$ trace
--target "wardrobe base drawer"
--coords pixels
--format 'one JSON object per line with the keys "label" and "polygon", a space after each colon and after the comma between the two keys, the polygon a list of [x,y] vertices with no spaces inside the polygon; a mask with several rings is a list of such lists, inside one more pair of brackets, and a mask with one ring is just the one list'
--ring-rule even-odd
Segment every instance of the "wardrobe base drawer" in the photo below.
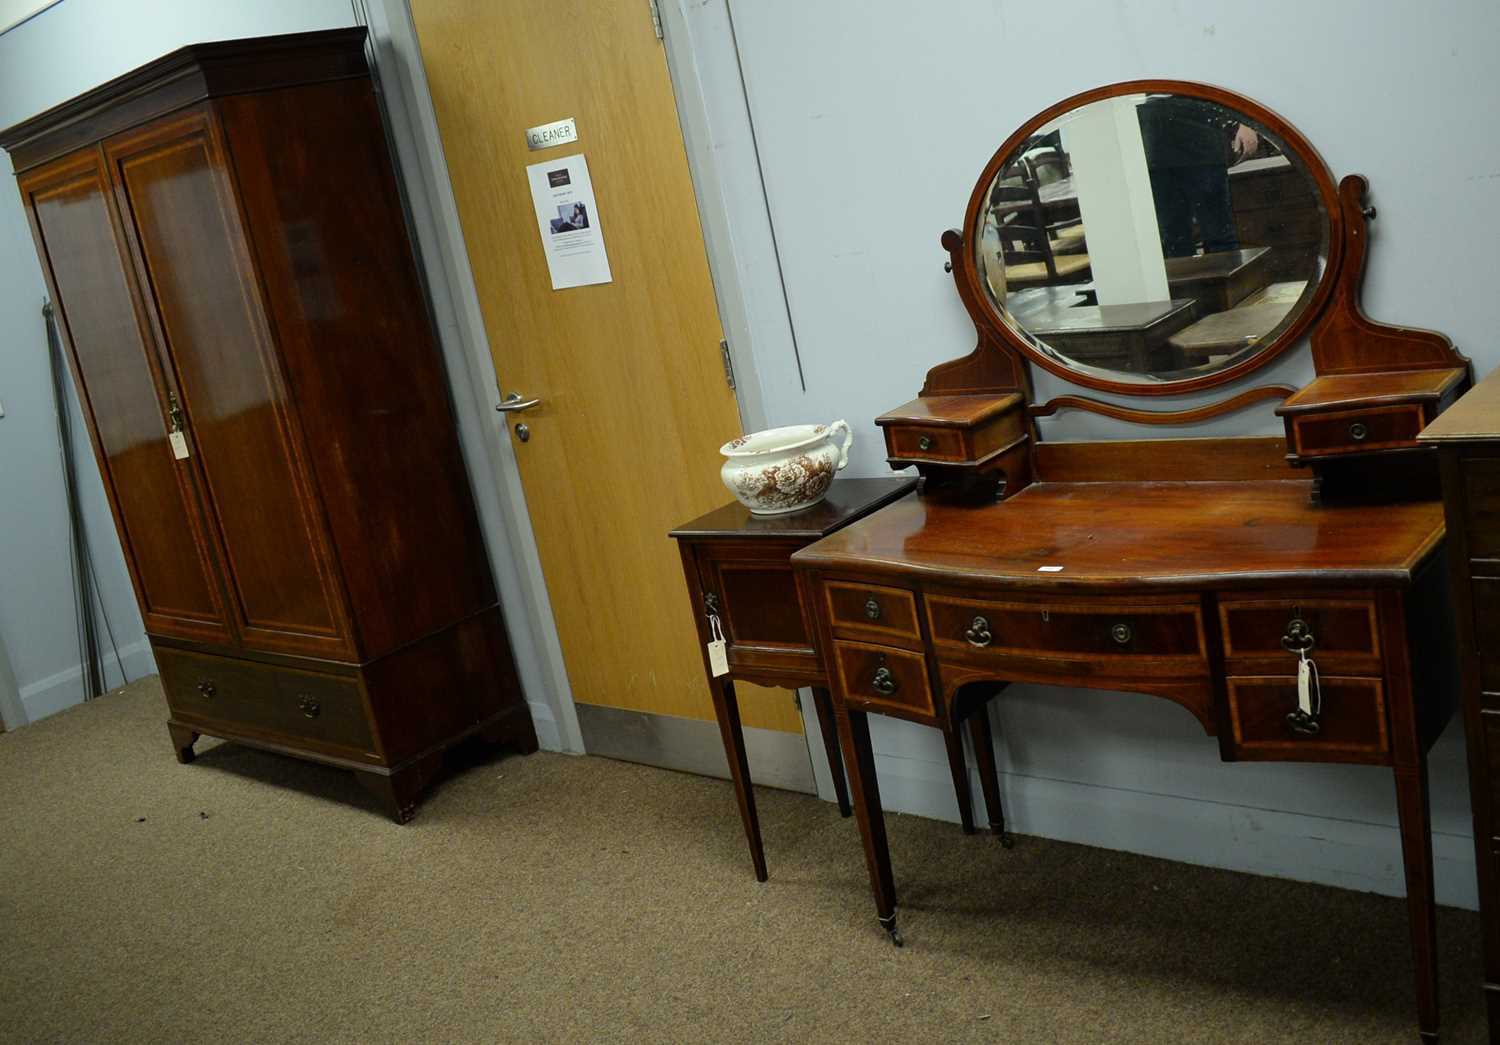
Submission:
{"label": "wardrobe base drawer", "polygon": [[294,746],[304,743],[334,750],[363,761],[379,762],[358,679],[300,670],[231,657],[197,653],[157,645],[155,652],[167,701],[175,718],[189,724],[202,724],[204,732],[214,735],[214,724],[221,724],[229,732],[248,732]]}

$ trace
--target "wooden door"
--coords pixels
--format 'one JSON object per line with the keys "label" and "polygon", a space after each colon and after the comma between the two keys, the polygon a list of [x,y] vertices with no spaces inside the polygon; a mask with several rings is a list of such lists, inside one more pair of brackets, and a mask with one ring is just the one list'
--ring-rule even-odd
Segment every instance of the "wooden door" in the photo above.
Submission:
{"label": "wooden door", "polygon": [[91,147],[24,174],[19,182],[64,339],[70,351],[75,379],[147,632],[153,635],[226,643],[233,641],[222,603],[221,585],[209,539],[200,524],[198,480],[194,470],[175,461],[168,443],[168,397],[158,358],[148,347],[150,338],[145,309],[127,261],[108,194],[108,182],[98,150]]}
{"label": "wooden door", "polygon": [[206,479],[205,496],[224,558],[228,600],[247,649],[352,659],[353,652],[345,609],[281,373],[221,147],[207,113],[196,109],[111,138],[104,143],[119,208],[143,284],[151,288],[153,331],[181,391],[191,445]]}
{"label": "wooden door", "polygon": [[[510,419],[530,428],[530,441],[514,444],[575,700],[587,704],[703,719],[714,718],[678,557],[668,530],[730,499],[719,479],[719,446],[742,430],[718,347],[722,335],[665,56],[644,0],[414,0],[411,6],[495,364],[504,390],[541,398],[541,406]],[[525,167],[577,153],[586,156],[613,278],[608,284],[553,291],[540,240]],[[800,732],[801,719],[785,691],[740,701],[747,725]],[[571,116],[577,120],[578,142],[538,153],[527,150],[523,129]]]}

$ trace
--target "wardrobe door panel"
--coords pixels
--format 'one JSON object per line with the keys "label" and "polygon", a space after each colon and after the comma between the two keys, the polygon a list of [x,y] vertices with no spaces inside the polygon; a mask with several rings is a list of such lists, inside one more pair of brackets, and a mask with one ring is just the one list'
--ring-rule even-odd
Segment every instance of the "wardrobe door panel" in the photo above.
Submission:
{"label": "wardrobe door panel", "polygon": [[206,477],[208,498],[225,549],[227,586],[247,648],[335,656],[349,655],[348,630],[325,539],[322,515],[298,449],[298,437],[240,227],[237,205],[212,126],[196,111],[105,142],[118,197],[157,306],[160,336],[181,385],[193,445]]}
{"label": "wardrobe door panel", "polygon": [[195,476],[190,462],[175,460],[167,439],[166,398],[154,355],[147,348],[144,313],[136,299],[108,201],[107,186],[97,149],[90,148],[22,177],[21,187],[58,311],[59,324],[72,353],[75,378],[95,444],[95,450],[148,633],[224,643],[231,642],[207,539],[200,528]]}

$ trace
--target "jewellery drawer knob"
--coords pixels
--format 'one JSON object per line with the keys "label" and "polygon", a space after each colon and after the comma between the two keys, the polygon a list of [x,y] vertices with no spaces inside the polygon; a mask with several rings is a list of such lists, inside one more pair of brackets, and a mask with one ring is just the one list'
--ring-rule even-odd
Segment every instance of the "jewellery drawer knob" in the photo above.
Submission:
{"label": "jewellery drawer knob", "polygon": [[1309,651],[1314,648],[1315,638],[1307,622],[1299,617],[1295,617],[1289,621],[1285,634],[1281,638],[1281,643],[1286,650],[1295,653]]}
{"label": "jewellery drawer knob", "polygon": [[931,450],[933,444],[931,439],[929,436],[923,435],[918,439],[918,449],[925,452]]}
{"label": "jewellery drawer knob", "polygon": [[1353,422],[1349,428],[1349,434],[1351,439],[1355,441],[1362,441],[1368,436],[1368,428],[1363,422]]}
{"label": "jewellery drawer knob", "polygon": [[976,647],[985,647],[991,644],[993,637],[988,620],[983,616],[976,616],[964,633],[964,637],[968,643]]}
{"label": "jewellery drawer knob", "polygon": [[888,668],[883,666],[875,671],[871,682],[872,688],[882,695],[889,696],[895,693],[898,687],[898,683]]}
{"label": "jewellery drawer knob", "polygon": [[1130,643],[1133,637],[1133,630],[1127,623],[1117,623],[1112,626],[1110,634],[1114,641],[1121,645],[1126,645]]}
{"label": "jewellery drawer knob", "polygon": [[214,697],[216,693],[216,686],[212,681],[204,680],[197,683],[196,687],[199,693],[206,699],[210,699]]}
{"label": "jewellery drawer knob", "polygon": [[309,719],[314,719],[319,716],[321,709],[319,701],[308,696],[304,695],[299,698],[299,707],[305,717]]}
{"label": "jewellery drawer knob", "polygon": [[881,606],[874,596],[869,596],[864,604],[864,611],[867,618],[873,621],[877,621],[881,618],[882,612]]}

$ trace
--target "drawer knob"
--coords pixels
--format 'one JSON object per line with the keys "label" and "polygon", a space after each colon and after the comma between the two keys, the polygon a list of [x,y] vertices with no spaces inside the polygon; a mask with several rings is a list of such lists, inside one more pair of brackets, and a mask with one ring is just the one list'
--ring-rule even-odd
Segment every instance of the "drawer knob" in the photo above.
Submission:
{"label": "drawer knob", "polygon": [[923,435],[918,439],[918,449],[925,452],[931,450],[933,444],[931,439],[929,436]]}
{"label": "drawer knob", "polygon": [[1127,623],[1115,623],[1111,629],[1111,636],[1115,642],[1121,645],[1126,645],[1130,643],[1133,637],[1133,630]]}
{"label": "drawer knob", "polygon": [[309,719],[315,719],[319,716],[321,709],[319,701],[303,694],[299,700],[299,708],[304,716]]}
{"label": "drawer knob", "polygon": [[873,689],[882,695],[889,696],[895,693],[898,687],[897,681],[887,667],[881,666],[874,673],[871,684]]}
{"label": "drawer knob", "polygon": [[882,612],[881,606],[874,596],[869,596],[864,604],[864,610],[866,617],[872,621],[877,621],[881,618]]}
{"label": "drawer knob", "polygon": [[1368,428],[1363,422],[1353,422],[1349,428],[1349,434],[1351,439],[1355,441],[1362,441],[1368,436]]}
{"label": "drawer knob", "polygon": [[991,644],[993,637],[988,620],[983,616],[976,616],[964,633],[964,637],[969,644],[978,647],[985,647]]}
{"label": "drawer knob", "polygon": [[206,699],[210,699],[214,697],[216,693],[216,688],[214,683],[208,680],[204,680],[197,683],[197,691]]}
{"label": "drawer knob", "polygon": [[1281,643],[1286,650],[1293,653],[1300,653],[1312,650],[1315,644],[1315,638],[1307,622],[1299,617],[1294,617],[1289,622],[1285,632],[1281,638]]}

